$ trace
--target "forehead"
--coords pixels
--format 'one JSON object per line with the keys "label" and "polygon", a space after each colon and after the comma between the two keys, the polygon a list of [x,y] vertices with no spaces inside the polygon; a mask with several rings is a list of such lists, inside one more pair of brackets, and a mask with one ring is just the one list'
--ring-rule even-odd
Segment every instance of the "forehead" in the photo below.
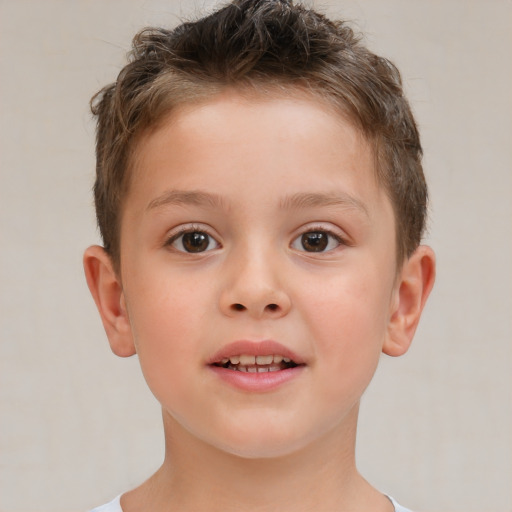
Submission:
{"label": "forehead", "polygon": [[[280,118],[280,125],[284,127],[283,136],[295,129],[302,129],[302,134],[313,145],[314,139],[306,128],[319,125],[321,120],[329,120],[321,127],[325,134],[331,132],[334,125],[344,131],[344,137],[349,136],[359,141],[363,145],[370,145],[357,120],[353,120],[342,103],[313,89],[310,90],[298,85],[262,84],[238,85],[221,89],[204,87],[203,91],[196,91],[189,97],[185,95],[175,103],[170,99],[152,124],[142,129],[141,134],[135,137],[131,153],[133,157],[132,162],[143,152],[148,141],[155,134],[164,135],[165,130],[174,127],[191,130],[206,132],[210,129],[221,135],[217,129],[221,121],[224,129],[229,124],[237,133],[240,127],[253,140],[263,139],[268,130],[257,132],[266,121],[273,117],[272,125]],[[241,111],[250,114],[258,111],[259,116],[236,116]]]}
{"label": "forehead", "polygon": [[310,192],[328,193],[330,188],[335,189],[343,176],[344,187],[350,189],[355,197],[364,191],[379,194],[375,173],[375,161],[371,146],[362,134],[340,113],[324,101],[300,91],[285,96],[281,93],[263,95],[255,92],[226,91],[214,97],[180,105],[169,114],[153,129],[142,136],[136,145],[132,160],[130,185],[127,200],[137,199],[144,190],[146,200],[153,201],[166,189],[192,190],[206,186],[221,195],[230,193],[236,185],[241,195],[250,187],[265,190],[265,198],[283,200],[276,195]]}

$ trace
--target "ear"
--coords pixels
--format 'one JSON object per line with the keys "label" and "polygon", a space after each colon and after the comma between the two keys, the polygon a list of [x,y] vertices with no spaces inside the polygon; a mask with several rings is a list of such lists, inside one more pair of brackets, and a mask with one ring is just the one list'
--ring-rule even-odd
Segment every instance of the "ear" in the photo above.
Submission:
{"label": "ear", "polygon": [[400,356],[408,350],[417,327],[424,306],[435,281],[435,256],[433,250],[427,246],[419,246],[403,265],[395,287],[387,335],[382,349],[385,354],[392,356]]}
{"label": "ear", "polygon": [[122,287],[120,280],[114,270],[110,257],[101,246],[91,246],[85,251],[83,261],[87,283],[101,317],[112,351],[120,357],[128,357],[134,355],[136,352]]}

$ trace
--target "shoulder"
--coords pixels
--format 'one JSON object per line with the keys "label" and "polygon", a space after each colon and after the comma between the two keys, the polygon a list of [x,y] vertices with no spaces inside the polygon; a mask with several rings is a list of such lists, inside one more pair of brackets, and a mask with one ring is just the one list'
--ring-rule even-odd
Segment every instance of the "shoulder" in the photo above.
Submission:
{"label": "shoulder", "polygon": [[[120,503],[120,495],[110,502],[104,505],[94,508],[88,512],[123,512]],[[410,510],[403,507],[396,502],[392,497],[388,496],[389,499],[392,503],[395,509],[395,512],[411,512]]]}
{"label": "shoulder", "polygon": [[397,501],[392,498],[393,497],[387,496],[392,503],[395,509],[395,512],[411,512],[410,510],[403,507],[396,502]]}
{"label": "shoulder", "polygon": [[121,506],[120,503],[120,496],[118,496],[112,501],[111,502],[101,506],[95,508],[88,512],[122,512]]}

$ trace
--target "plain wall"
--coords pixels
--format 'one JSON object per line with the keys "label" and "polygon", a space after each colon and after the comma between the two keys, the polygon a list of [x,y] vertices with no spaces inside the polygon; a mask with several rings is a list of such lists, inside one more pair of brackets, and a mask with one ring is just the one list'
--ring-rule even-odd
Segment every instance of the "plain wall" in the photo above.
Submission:
{"label": "plain wall", "polygon": [[[117,359],[111,353],[84,279],[80,260],[85,246],[98,242],[90,191],[94,172],[94,130],[87,104],[94,91],[116,78],[132,35],[146,24],[174,25],[180,15],[190,15],[214,3],[152,0],[0,0],[0,512],[56,512],[86,510],[141,482],[162,461],[163,443],[159,406],[146,387],[135,359]],[[328,0],[313,4],[350,21],[365,32],[369,46],[398,64],[422,132],[427,177],[431,188],[432,201],[429,240],[438,256],[438,279],[410,353],[399,359],[385,358],[363,401],[357,452],[360,469],[370,481],[414,510],[429,512],[504,512],[512,510],[512,143],[512,3],[508,0]]]}

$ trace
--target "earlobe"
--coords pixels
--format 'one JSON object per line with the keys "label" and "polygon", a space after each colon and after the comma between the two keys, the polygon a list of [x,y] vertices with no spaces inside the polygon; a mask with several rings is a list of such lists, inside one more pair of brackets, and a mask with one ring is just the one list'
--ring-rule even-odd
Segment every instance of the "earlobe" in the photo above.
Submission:
{"label": "earlobe", "polygon": [[435,281],[435,256],[433,250],[427,246],[419,246],[404,264],[395,289],[386,339],[382,349],[385,354],[392,356],[400,356],[408,350],[417,327],[424,306]]}
{"label": "earlobe", "polygon": [[87,283],[101,317],[112,351],[120,357],[131,357],[136,352],[121,284],[112,264],[111,258],[101,246],[91,246],[85,251],[83,261]]}

